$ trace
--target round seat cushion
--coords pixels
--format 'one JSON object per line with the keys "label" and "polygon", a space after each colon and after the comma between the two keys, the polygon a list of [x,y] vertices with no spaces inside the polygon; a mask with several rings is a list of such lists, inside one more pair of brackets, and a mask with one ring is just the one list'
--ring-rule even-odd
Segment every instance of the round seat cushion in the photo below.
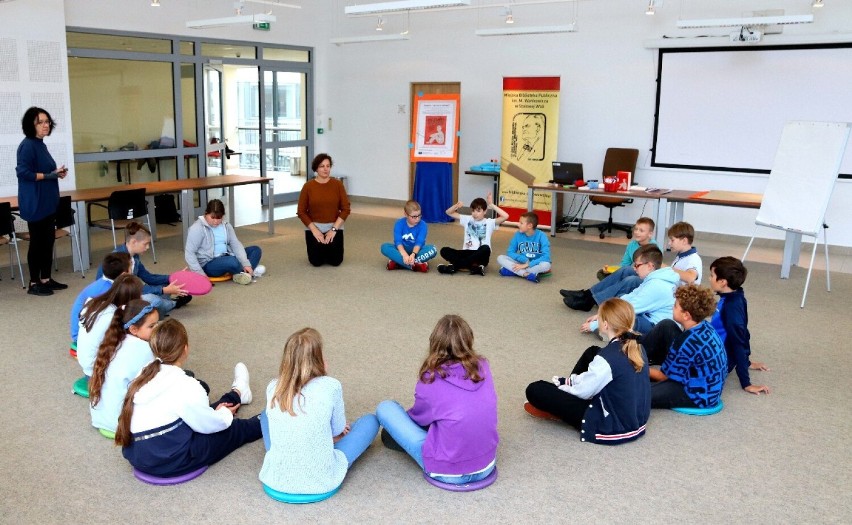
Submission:
{"label": "round seat cushion", "polygon": [[140,471],[134,468],[133,473],[136,478],[144,482],[154,485],[174,485],[186,482],[196,478],[202,474],[207,470],[208,466],[204,466],[196,470],[179,476],[171,477],[160,477],[151,475]]}
{"label": "round seat cushion", "polygon": [[88,376],[84,376],[74,381],[72,393],[85,398],[89,398],[88,383]]}
{"label": "round seat cushion", "polygon": [[491,473],[486,477],[480,480],[468,483],[458,484],[447,483],[434,479],[425,472],[423,474],[424,479],[429,483],[437,487],[448,491],[459,492],[467,492],[479,490],[488,487],[496,481],[497,477],[497,468],[495,467]]}
{"label": "round seat cushion", "polygon": [[227,273],[217,277],[208,277],[208,280],[212,283],[224,282],[229,281],[232,279],[232,274],[228,273]]}
{"label": "round seat cushion", "polygon": [[703,416],[716,414],[722,410],[724,406],[723,402],[720,400],[718,404],[712,407],[702,408],[673,408],[672,410],[683,414],[692,415]]}
{"label": "round seat cushion", "polygon": [[263,484],[263,488],[267,495],[278,501],[294,504],[303,504],[319,502],[329,498],[339,491],[340,486],[339,486],[328,492],[320,494],[294,494],[277,491]]}
{"label": "round seat cushion", "polygon": [[100,428],[98,429],[99,433],[106,438],[113,440],[115,439],[115,433],[112,431],[106,429]]}
{"label": "round seat cushion", "polygon": [[183,284],[183,288],[189,295],[205,295],[211,291],[212,287],[211,280],[205,276],[188,270],[182,270],[172,273],[169,277],[169,283]]}

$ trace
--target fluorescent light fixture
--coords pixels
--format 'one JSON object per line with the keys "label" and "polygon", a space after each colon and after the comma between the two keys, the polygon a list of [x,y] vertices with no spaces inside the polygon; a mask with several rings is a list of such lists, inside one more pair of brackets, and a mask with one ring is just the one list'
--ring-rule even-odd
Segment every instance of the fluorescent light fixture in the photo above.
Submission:
{"label": "fluorescent light fixture", "polygon": [[678,28],[699,28],[722,27],[747,27],[761,25],[784,25],[793,24],[812,23],[814,19],[813,14],[805,14],[801,15],[761,16],[723,19],[710,19],[680,20],[676,23]]}
{"label": "fluorescent light fixture", "polygon": [[271,5],[281,7],[297,9],[301,9],[303,6],[297,5],[284,3],[277,0],[240,0],[244,2]]}
{"label": "fluorescent light fixture", "polygon": [[649,0],[649,3],[645,12],[646,15],[654,15],[655,13],[655,9],[654,0]]}
{"label": "fluorescent light fixture", "polygon": [[150,6],[155,7],[160,7],[160,0],[151,0],[151,2]]}
{"label": "fluorescent light fixture", "polygon": [[372,3],[359,5],[345,6],[344,11],[345,15],[374,14],[398,11],[420,10],[451,7],[468,6],[471,4],[471,0],[396,0],[392,1]]}
{"label": "fluorescent light fixture", "polygon": [[474,32],[478,36],[501,36],[508,35],[531,34],[562,33],[575,31],[575,25],[573,24],[554,26],[538,26],[516,27],[518,26],[496,28],[478,29]]}
{"label": "fluorescent light fixture", "polygon": [[186,27],[193,29],[200,29],[220,27],[230,25],[251,24],[275,22],[277,19],[275,15],[262,13],[251,15],[237,15],[229,17],[190,21],[186,22]]}
{"label": "fluorescent light fixture", "polygon": [[823,0],[814,0],[812,4],[812,7],[815,8],[820,8],[824,6]]}
{"label": "fluorescent light fixture", "polygon": [[367,36],[347,37],[333,38],[329,42],[337,45],[357,43],[364,43],[382,41],[388,41],[409,40],[409,35],[407,34],[397,34],[375,35]]}

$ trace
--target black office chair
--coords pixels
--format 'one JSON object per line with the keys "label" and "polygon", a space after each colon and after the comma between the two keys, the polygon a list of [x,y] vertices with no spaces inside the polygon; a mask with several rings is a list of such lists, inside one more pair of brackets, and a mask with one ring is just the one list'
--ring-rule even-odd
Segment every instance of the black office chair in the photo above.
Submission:
{"label": "black office chair", "polygon": [[[153,231],[151,225],[151,219],[148,208],[148,203],[145,197],[145,188],[122,190],[112,192],[106,206],[98,202],[89,203],[88,210],[88,221],[90,225],[104,229],[111,229],[115,248],[117,246],[116,229],[123,229],[131,222],[138,218],[145,217],[149,231]],[[91,210],[93,206],[101,207],[107,210],[108,219],[92,221]],[[154,262],[157,262],[155,246],[152,237],[151,248]]]}
{"label": "black office chair", "polygon": [[[598,228],[600,232],[599,237],[604,240],[607,232],[611,234],[614,229],[626,232],[628,240],[632,238],[632,231],[633,225],[623,225],[613,223],[613,209],[617,207],[623,207],[627,204],[632,203],[634,199],[607,196],[591,195],[589,200],[592,205],[600,205],[609,209],[609,217],[606,223],[583,225],[582,220],[577,230],[583,235],[588,228]],[[638,149],[614,148],[607,148],[602,173],[602,181],[607,177],[614,177],[618,171],[628,171],[635,175],[635,171],[639,153]]]}
{"label": "black office chair", "polygon": [[[56,214],[56,223],[55,238],[58,240],[67,237],[70,239],[72,252],[76,252],[78,261],[80,261],[81,265],[80,269],[82,278],[85,278],[85,270],[82,265],[82,255],[79,236],[79,231],[76,224],[75,217],[76,211],[72,208],[71,196],[60,197],[60,199]],[[56,247],[54,243],[54,269],[58,271],[58,264],[56,256]]]}
{"label": "black office chair", "polygon": [[14,225],[14,217],[12,213],[10,203],[0,203],[0,245],[9,244],[9,258],[10,276],[13,281],[15,277],[12,261],[12,249],[14,246],[14,251],[17,261],[19,272],[21,276],[22,288],[26,288],[26,284],[24,279],[18,247],[18,240]]}

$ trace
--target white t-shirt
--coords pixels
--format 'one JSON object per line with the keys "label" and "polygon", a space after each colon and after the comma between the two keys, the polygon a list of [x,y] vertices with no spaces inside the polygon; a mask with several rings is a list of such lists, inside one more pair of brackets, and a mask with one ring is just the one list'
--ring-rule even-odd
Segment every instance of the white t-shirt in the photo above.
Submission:
{"label": "white t-shirt", "polygon": [[470,215],[460,215],[460,225],[464,228],[465,234],[462,250],[475,250],[483,245],[491,247],[491,238],[494,231],[499,226],[493,218],[484,219],[480,221],[474,221]]}

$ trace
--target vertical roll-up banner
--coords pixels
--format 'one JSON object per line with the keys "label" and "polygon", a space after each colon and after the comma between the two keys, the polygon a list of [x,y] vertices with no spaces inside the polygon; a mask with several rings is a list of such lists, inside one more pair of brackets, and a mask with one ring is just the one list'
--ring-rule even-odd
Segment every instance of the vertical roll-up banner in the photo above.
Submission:
{"label": "vertical roll-up banner", "polygon": [[[503,77],[503,116],[500,185],[499,205],[509,213],[510,221],[517,222],[520,215],[527,211],[527,187],[532,184],[546,184],[552,177],[552,163],[556,158],[558,132],[560,77]],[[550,191],[534,195],[534,210],[539,217],[539,224],[550,226],[551,197]]]}

